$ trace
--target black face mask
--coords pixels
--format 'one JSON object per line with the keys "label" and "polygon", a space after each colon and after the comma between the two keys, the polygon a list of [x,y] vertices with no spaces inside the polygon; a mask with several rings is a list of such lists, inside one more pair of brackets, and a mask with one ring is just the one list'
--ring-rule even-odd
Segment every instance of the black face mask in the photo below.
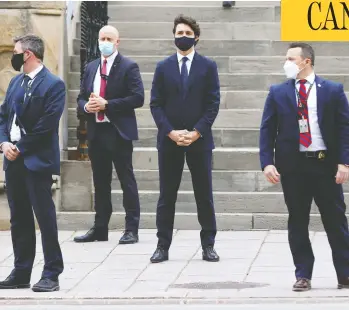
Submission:
{"label": "black face mask", "polygon": [[21,71],[20,70],[24,63],[24,53],[20,53],[22,54],[13,54],[12,58],[11,59],[11,63],[14,70],[19,71]]}
{"label": "black face mask", "polygon": [[175,45],[182,51],[187,51],[197,43],[195,40],[195,38],[191,38],[184,36],[183,37],[175,38]]}

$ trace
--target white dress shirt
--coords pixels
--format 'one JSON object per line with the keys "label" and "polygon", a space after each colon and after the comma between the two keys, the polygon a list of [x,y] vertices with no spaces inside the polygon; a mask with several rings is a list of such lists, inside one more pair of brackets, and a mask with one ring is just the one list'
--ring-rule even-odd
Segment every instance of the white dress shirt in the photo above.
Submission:
{"label": "white dress shirt", "polygon": [[[107,62],[106,67],[107,65],[106,71],[106,75],[109,76],[110,71],[117,55],[118,55],[118,51],[116,50],[113,54],[106,58],[101,55],[101,62],[100,66],[99,64],[95,77],[93,87],[93,92],[98,96],[99,96],[101,84],[100,68],[101,63],[102,64],[103,67],[103,63],[105,59],[107,60]],[[105,114],[104,116],[104,120],[100,121],[99,119],[98,121],[98,113],[95,113],[95,118],[96,122],[101,123],[106,122],[110,122],[110,121]],[[86,112],[86,107],[85,110]]]}
{"label": "white dress shirt", "polygon": [[177,51],[177,55],[179,66],[179,71],[181,74],[181,69],[183,61],[182,59],[185,57],[189,58],[188,59],[186,62],[187,70],[188,70],[188,74],[189,76],[191,66],[192,64],[195,53],[195,50],[192,51],[192,52],[185,56],[184,56],[178,52]]}
{"label": "white dress shirt", "polygon": [[[307,148],[300,144],[300,151],[304,152],[307,151],[318,151],[327,149],[323,140],[318,122],[317,103],[317,94],[316,90],[318,86],[315,82],[315,73],[313,72],[306,78],[307,82],[305,84],[306,92],[308,92],[310,85],[313,84],[307,100],[309,120],[310,130],[311,135],[312,139],[312,144]],[[299,80],[301,79],[296,79],[296,87],[299,92],[300,85]],[[298,97],[296,95],[297,101],[298,105]]]}
{"label": "white dress shirt", "polygon": [[[13,142],[18,142],[21,138],[21,132],[20,127],[16,125],[16,119],[17,117],[15,113],[14,116],[10,131],[10,140]],[[28,82],[28,86],[32,86],[31,85],[39,72],[43,69],[43,65],[40,65],[38,68],[31,72],[26,75],[32,79]],[[24,96],[24,101],[26,97],[26,93]]]}

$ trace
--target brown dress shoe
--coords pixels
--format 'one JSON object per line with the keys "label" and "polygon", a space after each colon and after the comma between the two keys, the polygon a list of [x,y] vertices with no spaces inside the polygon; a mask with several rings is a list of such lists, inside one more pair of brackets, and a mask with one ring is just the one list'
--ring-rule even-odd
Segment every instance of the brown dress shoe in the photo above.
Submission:
{"label": "brown dress shoe", "polygon": [[300,292],[309,291],[311,288],[311,280],[304,278],[298,278],[296,282],[293,286],[293,291]]}
{"label": "brown dress shoe", "polygon": [[347,277],[348,278],[343,278],[338,280],[338,289],[348,289],[349,287],[349,278]]}

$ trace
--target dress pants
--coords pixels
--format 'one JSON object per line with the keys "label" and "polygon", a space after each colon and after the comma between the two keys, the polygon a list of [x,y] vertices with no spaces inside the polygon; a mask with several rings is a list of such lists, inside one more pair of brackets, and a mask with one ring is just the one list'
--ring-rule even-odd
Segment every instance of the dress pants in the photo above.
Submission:
{"label": "dress pants", "polygon": [[134,233],[138,233],[140,215],[140,205],[137,185],[133,170],[132,160],[133,146],[132,142],[122,138],[111,123],[100,123],[96,125],[96,132],[93,140],[89,142],[89,155],[93,172],[93,176],[95,192],[95,227],[98,229],[107,229],[112,212],[111,187],[113,164],[119,179],[123,193],[123,205],[126,213],[125,222],[125,229]]}
{"label": "dress pants", "polygon": [[156,222],[158,231],[157,235],[158,239],[158,245],[168,250],[172,241],[175,211],[175,205],[177,198],[177,194],[180,184],[185,161],[186,158],[188,167],[191,173],[195,199],[197,206],[198,219],[202,228],[200,234],[202,247],[214,245],[216,233],[217,232],[212,190],[212,150],[207,151],[195,152],[190,151],[186,152],[184,147],[179,147],[166,151],[158,151],[160,183],[160,196],[158,201]]}
{"label": "dress pants", "polygon": [[59,275],[63,272],[64,267],[62,255],[58,239],[57,223],[55,206],[52,197],[52,175],[47,173],[38,172],[34,172],[27,169],[24,164],[23,158],[19,157],[16,161],[10,162],[5,172],[8,202],[9,203],[11,220],[11,232],[15,261],[14,261],[16,277],[26,282],[30,280],[36,249],[36,236],[33,212],[34,211],[41,232],[42,244],[45,264],[41,277],[57,280]]}
{"label": "dress pants", "polygon": [[313,270],[314,260],[314,256],[309,238],[308,227],[309,223],[311,206],[313,199],[318,207],[332,252],[333,261],[338,278],[349,277],[349,243],[348,222],[345,214],[346,208],[342,186],[335,183],[335,174],[328,169],[326,163],[315,159],[302,157],[299,167],[298,172],[281,175],[281,181],[285,199],[289,214],[288,225],[288,234],[290,247],[296,269],[295,274],[297,278],[304,278],[311,279]]}

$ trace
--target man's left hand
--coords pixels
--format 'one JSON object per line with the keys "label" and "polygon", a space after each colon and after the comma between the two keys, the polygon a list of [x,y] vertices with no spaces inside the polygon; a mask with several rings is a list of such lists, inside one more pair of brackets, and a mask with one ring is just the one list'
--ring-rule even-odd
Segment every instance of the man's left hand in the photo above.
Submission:
{"label": "man's left hand", "polygon": [[93,106],[98,106],[99,110],[100,111],[106,110],[105,109],[107,102],[108,101],[103,98],[99,96],[94,95],[96,96],[90,97],[89,102]]}
{"label": "man's left hand", "polygon": [[348,180],[349,176],[349,168],[342,164],[339,164],[338,166],[338,170],[336,176],[336,183],[338,184],[342,184],[346,182]]}
{"label": "man's left hand", "polygon": [[184,135],[182,135],[177,143],[177,145],[182,146],[188,146],[194,142],[198,139],[200,138],[200,134],[196,131],[192,131]]}

